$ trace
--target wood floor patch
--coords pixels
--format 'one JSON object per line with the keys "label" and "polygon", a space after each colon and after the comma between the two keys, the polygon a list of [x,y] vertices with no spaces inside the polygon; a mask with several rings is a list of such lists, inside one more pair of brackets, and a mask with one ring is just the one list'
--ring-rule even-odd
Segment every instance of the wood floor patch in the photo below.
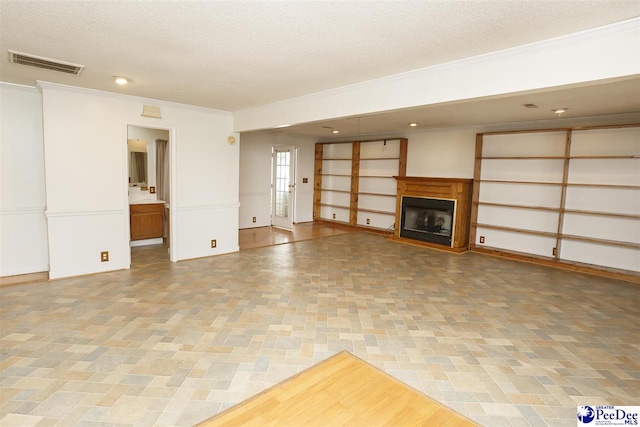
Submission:
{"label": "wood floor patch", "polygon": [[285,426],[320,425],[324,426],[421,425],[448,426],[475,426],[475,424],[450,409],[443,406],[349,353],[343,350],[334,356],[203,422],[197,426],[202,427],[239,426],[259,426],[272,425]]}

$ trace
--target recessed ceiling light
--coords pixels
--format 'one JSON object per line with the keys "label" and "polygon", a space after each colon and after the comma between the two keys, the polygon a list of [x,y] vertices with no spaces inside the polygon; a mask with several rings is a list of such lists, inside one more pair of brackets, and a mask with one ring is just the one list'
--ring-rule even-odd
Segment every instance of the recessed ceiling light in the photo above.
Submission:
{"label": "recessed ceiling light", "polygon": [[284,128],[289,127],[292,125],[290,124],[284,124],[276,126],[276,128]]}
{"label": "recessed ceiling light", "polygon": [[335,134],[339,133],[339,130],[334,130],[331,132]]}
{"label": "recessed ceiling light", "polygon": [[567,110],[568,112],[568,108],[559,108],[557,109],[552,109],[551,111],[557,114],[561,114],[566,112]]}
{"label": "recessed ceiling light", "polygon": [[114,78],[115,83],[116,83],[119,85],[125,85],[128,83],[128,79],[123,77],[117,76],[112,77]]}
{"label": "recessed ceiling light", "polygon": [[414,122],[413,122],[409,124],[409,126],[414,127],[416,127],[418,124]]}
{"label": "recessed ceiling light", "polygon": [[524,107],[529,109],[538,108],[538,106],[534,104],[530,103],[526,103],[528,104],[523,104]]}

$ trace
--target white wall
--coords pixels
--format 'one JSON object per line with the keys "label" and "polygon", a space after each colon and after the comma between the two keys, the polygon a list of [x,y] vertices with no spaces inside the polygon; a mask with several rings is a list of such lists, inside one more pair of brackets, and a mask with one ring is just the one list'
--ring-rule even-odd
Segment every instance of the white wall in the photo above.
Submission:
{"label": "white wall", "polygon": [[408,139],[407,158],[407,176],[441,177],[454,178],[473,178],[475,157],[475,143],[476,129],[450,129],[408,133],[404,136]]}
{"label": "white wall", "polygon": [[[272,223],[270,218],[271,178],[271,147],[276,146],[294,146],[298,148],[298,167],[296,177],[296,190],[295,223],[313,221],[313,177],[315,145],[315,138],[295,136],[276,132],[253,132],[243,134],[240,151],[240,201],[239,228],[247,228],[268,226]],[[303,184],[303,178],[308,178],[308,182]],[[252,222],[252,217],[256,217],[256,223]]]}
{"label": "white wall", "polygon": [[[47,213],[49,228],[50,277],[55,278],[125,268],[129,266],[129,234],[127,192],[128,188],[127,151],[127,125],[171,130],[172,186],[171,217],[172,259],[177,260],[238,251],[238,177],[239,163],[238,144],[229,145],[226,138],[232,134],[233,120],[231,114],[227,112],[76,88],[38,81],[43,94],[44,143],[45,147]],[[143,104],[159,105],[163,119],[141,117]],[[109,251],[110,261],[102,264],[99,258],[100,251]],[[210,248],[210,239],[217,239],[217,249]]]}
{"label": "white wall", "polygon": [[0,214],[0,276],[7,276],[45,271],[49,269],[47,230],[45,214],[45,191],[41,96],[36,88],[0,83]]}

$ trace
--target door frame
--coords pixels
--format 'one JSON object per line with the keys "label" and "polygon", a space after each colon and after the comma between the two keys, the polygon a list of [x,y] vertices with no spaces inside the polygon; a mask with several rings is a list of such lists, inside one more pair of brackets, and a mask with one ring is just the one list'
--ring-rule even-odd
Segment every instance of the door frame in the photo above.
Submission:
{"label": "door frame", "polygon": [[[298,147],[291,145],[272,145],[271,170],[270,214],[271,222],[270,220],[271,226],[290,230],[295,223],[296,207],[296,200],[297,186],[296,179],[297,175]],[[289,150],[291,154],[290,165],[291,174],[289,188],[290,188],[289,207],[290,216],[289,214],[290,223],[287,223],[288,227],[283,225],[274,223],[275,203],[275,193],[276,189],[275,185],[276,179],[276,163],[277,159],[276,152],[278,150],[282,151]]]}
{"label": "door frame", "polygon": [[124,193],[124,240],[125,248],[124,252],[125,258],[124,260],[125,268],[131,269],[130,228],[129,192],[128,147],[128,127],[133,126],[142,128],[169,131],[169,141],[170,169],[169,173],[170,179],[169,234],[170,247],[169,248],[169,258],[171,262],[177,262],[177,254],[175,242],[175,237],[177,234],[175,209],[177,174],[175,173],[177,164],[176,148],[177,142],[177,134],[175,126],[155,126],[144,123],[129,122],[124,124],[123,135],[124,133],[123,154],[123,165],[125,165],[123,179]]}

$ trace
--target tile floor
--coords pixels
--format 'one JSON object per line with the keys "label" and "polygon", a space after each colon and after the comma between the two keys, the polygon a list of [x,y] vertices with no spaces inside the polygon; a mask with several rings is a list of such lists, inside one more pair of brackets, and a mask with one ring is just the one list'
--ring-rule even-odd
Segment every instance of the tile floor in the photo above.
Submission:
{"label": "tile floor", "polygon": [[576,405],[591,404],[637,405],[640,400],[640,288],[633,284],[469,253],[458,255],[388,241],[384,237],[366,233],[352,233],[177,263],[150,262],[125,271],[0,288],[0,426],[190,426],[344,349],[351,352],[484,426],[576,426]]}

